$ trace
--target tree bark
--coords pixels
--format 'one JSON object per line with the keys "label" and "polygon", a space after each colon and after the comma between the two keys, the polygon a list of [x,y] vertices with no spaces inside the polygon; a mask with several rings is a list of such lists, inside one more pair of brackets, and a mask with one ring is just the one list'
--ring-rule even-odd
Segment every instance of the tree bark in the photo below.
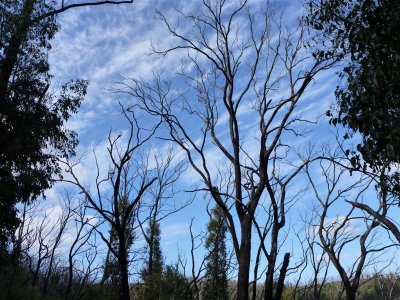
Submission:
{"label": "tree bark", "polygon": [[128,266],[127,255],[125,239],[125,233],[123,229],[124,228],[119,228],[118,232],[119,236],[118,253],[118,260],[120,271],[120,300],[130,300],[130,292],[129,283]]}
{"label": "tree bark", "polygon": [[249,281],[250,261],[251,257],[251,239],[252,219],[250,214],[247,214],[242,221],[241,232],[240,256],[238,259],[239,268],[238,271],[237,296],[237,300],[249,300],[249,293],[248,289]]}
{"label": "tree bark", "polygon": [[398,228],[395,223],[391,222],[390,219],[374,210],[370,207],[367,205],[358,202],[350,201],[349,201],[353,206],[358,208],[366,212],[377,219],[380,223],[386,226],[392,233],[399,243],[400,243],[400,232]]}
{"label": "tree bark", "polygon": [[285,253],[281,269],[280,268],[280,273],[277,286],[275,297],[274,299],[277,300],[281,300],[284,287],[284,282],[286,275],[287,270],[289,263],[290,257],[290,253]]}

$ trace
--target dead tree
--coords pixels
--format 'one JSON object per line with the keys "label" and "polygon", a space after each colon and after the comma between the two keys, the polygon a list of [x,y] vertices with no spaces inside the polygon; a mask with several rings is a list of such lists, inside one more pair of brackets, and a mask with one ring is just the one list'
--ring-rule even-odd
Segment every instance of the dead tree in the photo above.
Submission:
{"label": "dead tree", "polygon": [[[82,201],[74,210],[74,215],[73,228],[70,233],[72,237],[72,241],[69,247],[67,257],[68,257],[67,270],[68,270],[67,281],[65,289],[65,295],[66,299],[77,299],[80,294],[79,292],[89,276],[90,276],[95,268],[93,264],[94,260],[97,256],[97,246],[95,242],[95,229],[98,224],[96,223],[97,219],[95,216],[89,216],[87,212],[88,209],[86,201]],[[81,276],[77,275],[81,272]]]}
{"label": "dead tree", "polygon": [[[273,284],[277,265],[279,236],[286,223],[285,215],[287,208],[286,189],[304,166],[292,164],[290,170],[285,174],[279,170],[284,160],[290,160],[292,148],[283,141],[302,135],[301,130],[295,130],[304,121],[296,111],[306,89],[316,74],[330,66],[333,62],[311,59],[303,49],[303,30],[301,26],[295,32],[289,33],[282,29],[281,20],[276,21],[269,10],[264,14],[253,14],[246,0],[230,5],[224,1],[204,1],[199,14],[194,15],[177,12],[182,18],[178,23],[188,25],[189,30],[181,30],[160,14],[160,18],[177,42],[176,46],[164,50],[154,49],[156,53],[163,55],[176,55],[179,50],[185,51],[188,68],[183,67],[181,74],[189,89],[180,95],[169,95],[170,85],[157,76],[154,82],[148,83],[132,79],[124,82],[126,92],[135,97],[148,112],[156,116],[161,116],[168,132],[166,139],[173,141],[186,153],[191,168],[198,176],[201,186],[196,191],[207,193],[224,212],[238,263],[237,299],[248,299],[253,225],[261,201],[267,201],[272,211],[266,210],[271,217],[270,245],[265,247],[268,264],[265,299],[279,299],[282,288],[274,289]],[[282,286],[289,260],[288,253],[282,266],[278,282]],[[222,190],[221,183],[227,180]],[[256,10],[264,11],[265,7]]]}
{"label": "dead tree", "polygon": [[[136,211],[136,217],[142,234],[147,244],[149,261],[146,269],[147,274],[151,275],[153,271],[153,264],[152,260],[153,256],[154,234],[156,224],[168,217],[178,212],[190,204],[191,200],[179,203],[175,199],[176,195],[179,191],[176,186],[177,182],[182,174],[186,169],[187,165],[185,161],[180,159],[178,154],[172,145],[167,145],[166,153],[159,153],[151,154],[145,159],[153,161],[155,174],[158,180],[149,188],[147,195],[147,201],[139,202],[139,207]],[[145,230],[145,223],[149,224],[149,231]]]}
{"label": "dead tree", "polygon": [[390,177],[390,173],[397,169],[394,173],[398,172],[398,166],[385,166],[374,172],[369,172],[365,170],[357,170],[369,176],[374,180],[376,187],[379,191],[375,205],[370,205],[363,202],[351,201],[350,203],[356,208],[368,214],[377,220],[377,222],[387,230],[394,236],[398,243],[400,243],[400,231],[399,224],[393,220],[392,215],[393,215],[392,211],[399,207],[398,182],[392,183],[387,181]]}
{"label": "dead tree", "polygon": [[[301,294],[303,297],[311,294],[313,299],[317,300],[322,298],[322,292],[324,287],[327,280],[327,276],[330,265],[330,261],[324,248],[319,247],[318,237],[319,239],[318,233],[315,229],[315,224],[317,215],[315,213],[318,209],[313,208],[312,212],[310,217],[306,217],[303,221],[305,225],[305,230],[304,232],[305,238],[303,242],[305,243],[305,258],[310,266],[311,271],[311,282],[304,287]],[[296,287],[298,287],[301,275],[296,283]]]}
{"label": "dead tree", "polygon": [[[66,170],[71,177],[65,181],[73,184],[86,198],[90,208],[94,210],[103,221],[107,223],[115,234],[115,240],[111,241],[103,232],[96,230],[106,244],[110,253],[116,258],[118,267],[120,299],[130,299],[129,274],[129,247],[132,243],[133,224],[137,211],[148,197],[150,187],[156,183],[158,174],[145,163],[143,168],[143,150],[146,144],[154,135],[159,126],[159,122],[152,123],[146,129],[134,106],[129,109],[121,111],[128,123],[128,133],[126,137],[121,134],[115,136],[110,133],[108,137],[107,155],[109,162],[109,170],[103,173],[101,169],[104,165],[103,161],[99,162],[95,152],[94,157],[97,171],[92,190],[75,171],[75,167],[81,162],[65,162]],[[125,199],[122,206],[121,199]]]}
{"label": "dead tree", "polygon": [[[318,219],[314,226],[319,238],[320,245],[327,255],[339,274],[346,295],[346,299],[351,300],[356,299],[357,292],[360,286],[364,269],[374,264],[374,253],[378,253],[396,245],[395,244],[381,245],[378,241],[377,229],[379,228],[377,219],[368,215],[356,215],[354,206],[347,203],[358,202],[363,198],[365,192],[370,188],[372,181],[370,177],[362,176],[355,176],[356,178],[349,178],[347,169],[340,166],[337,161],[320,161],[319,166],[319,172],[313,172],[308,165],[305,170],[316,199],[319,204],[318,212]],[[357,258],[351,263],[343,257],[348,246],[358,243],[360,252]],[[330,216],[335,207],[340,207],[341,215]],[[322,176],[323,183],[317,181]]]}

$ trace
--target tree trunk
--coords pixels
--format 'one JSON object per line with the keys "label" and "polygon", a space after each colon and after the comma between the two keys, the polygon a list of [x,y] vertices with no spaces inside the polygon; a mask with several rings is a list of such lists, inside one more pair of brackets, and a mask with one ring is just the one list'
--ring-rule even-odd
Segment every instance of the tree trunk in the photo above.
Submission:
{"label": "tree trunk", "polygon": [[119,230],[117,231],[119,231],[118,256],[118,260],[120,271],[120,300],[130,300],[129,278],[128,271],[127,251],[126,250],[125,236],[124,235],[125,233],[123,229]]}
{"label": "tree trunk", "polygon": [[354,289],[351,287],[347,287],[345,288],[346,294],[346,299],[349,300],[355,300],[356,298],[356,293],[355,289]]}
{"label": "tree trunk", "polygon": [[279,227],[277,222],[275,219],[274,224],[272,229],[271,240],[271,248],[270,253],[268,259],[268,265],[266,273],[266,277],[264,287],[265,292],[264,296],[264,300],[272,300],[274,299],[273,295],[274,291],[274,274],[278,251],[278,237]]}
{"label": "tree trunk", "polygon": [[240,256],[238,259],[239,268],[238,271],[237,296],[237,300],[249,300],[249,293],[248,289],[249,281],[250,261],[251,257],[251,236],[252,222],[251,215],[247,214],[244,218],[241,225],[241,233]]}
{"label": "tree trunk", "polygon": [[266,273],[266,277],[264,287],[265,292],[264,295],[264,300],[273,300],[274,282],[273,280],[274,276],[275,267],[276,259],[276,255],[275,251],[271,251],[268,261],[268,267]]}
{"label": "tree trunk", "polygon": [[71,291],[72,282],[73,278],[73,258],[70,251],[68,258],[69,265],[68,266],[68,280],[66,289],[66,293],[65,293],[67,298]]}
{"label": "tree trunk", "polygon": [[284,287],[284,281],[286,277],[286,274],[289,263],[290,257],[290,253],[285,253],[283,262],[280,271],[277,287],[276,289],[275,300],[281,300]]}

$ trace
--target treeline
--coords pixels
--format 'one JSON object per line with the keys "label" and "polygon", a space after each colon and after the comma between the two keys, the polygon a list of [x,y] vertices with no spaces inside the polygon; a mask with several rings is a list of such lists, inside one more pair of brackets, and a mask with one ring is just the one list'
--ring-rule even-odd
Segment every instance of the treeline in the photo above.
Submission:
{"label": "treeline", "polygon": [[[5,299],[233,299],[241,300],[320,299],[396,299],[398,291],[398,253],[400,230],[397,221],[400,185],[400,123],[399,50],[400,3],[396,0],[306,1],[305,15],[295,25],[270,1],[204,1],[194,4],[195,11],[189,13],[175,8],[175,17],[169,19],[161,11],[156,14],[170,35],[170,48],[160,48],[154,42],[152,55],[178,57],[182,65],[177,74],[154,73],[152,79],[122,77],[113,91],[122,96],[119,104],[121,123],[125,122],[120,131],[110,131],[104,142],[88,154],[76,157],[77,133],[67,129],[67,121],[77,112],[86,94],[88,81],[74,80],[55,88],[48,59],[52,40],[61,27],[59,15],[80,7],[120,4],[135,5],[134,1],[64,2],[37,0],[5,0],[0,3],[0,295]],[[208,225],[201,233],[194,231],[195,218],[188,229],[190,251],[178,254],[177,261],[167,265],[161,246],[162,224],[194,202],[205,204],[203,214],[209,216]],[[329,111],[320,111],[319,86],[322,76],[332,76],[333,68],[339,71],[336,101]],[[58,198],[42,201],[45,191],[61,181],[67,189]],[[331,283],[328,279],[331,273],[337,274],[339,281]],[[325,112],[328,124],[316,123]],[[45,205],[53,200],[53,208]]]}
{"label": "treeline", "polygon": [[[0,273],[0,299],[121,299],[121,277],[117,258],[113,253],[117,247],[114,234],[111,229],[109,240],[113,247],[104,253],[96,240],[100,238],[96,232],[98,224],[94,222],[94,216],[90,219],[85,213],[85,203],[76,203],[67,196],[62,204],[62,215],[52,219],[53,210],[45,212],[38,206],[26,206],[23,212],[22,226],[18,238],[21,243],[21,252],[17,264],[4,265]],[[141,267],[134,279],[129,285],[131,299],[188,299],[209,298],[229,299],[228,278],[228,264],[225,241],[226,230],[219,209],[215,208],[212,213],[212,217],[207,228],[208,232],[204,246],[208,255],[202,261],[204,274],[198,274],[193,278],[186,274],[183,257],[173,265],[165,265],[160,242],[161,232],[158,221],[151,220],[145,230],[146,246],[140,249],[131,247],[136,242],[135,233],[130,226],[126,228],[125,234],[130,236],[127,247],[128,251],[129,264],[134,263]],[[121,205],[127,202],[121,199]]]}

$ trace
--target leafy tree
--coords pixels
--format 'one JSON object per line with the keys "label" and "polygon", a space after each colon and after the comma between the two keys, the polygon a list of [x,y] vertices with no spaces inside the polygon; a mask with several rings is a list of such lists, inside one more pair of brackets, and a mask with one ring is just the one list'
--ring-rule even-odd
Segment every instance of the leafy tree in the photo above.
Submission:
{"label": "leafy tree", "polygon": [[187,300],[193,299],[192,293],[190,288],[190,284],[188,283],[187,279],[179,270],[177,266],[168,265],[165,270],[163,278],[164,278],[163,283],[161,294],[163,298],[160,299]]}
{"label": "leafy tree", "polygon": [[205,245],[208,251],[205,280],[202,293],[203,299],[218,300],[229,300],[227,270],[228,265],[227,261],[226,244],[226,237],[227,227],[225,223],[223,211],[220,207],[216,206],[212,211],[212,216],[210,221],[207,226],[208,234]]}
{"label": "leafy tree", "polygon": [[15,1],[7,0],[0,4],[1,31],[0,38],[0,178],[0,243],[3,253],[7,250],[7,242],[13,234],[18,222],[16,215],[15,204],[20,201],[27,202],[36,198],[41,195],[43,191],[52,185],[55,174],[60,174],[60,169],[57,162],[57,157],[66,157],[74,154],[74,149],[77,143],[76,133],[65,128],[64,124],[79,107],[87,88],[87,81],[72,81],[63,86],[57,96],[48,92],[52,77],[49,72],[50,67],[47,60],[48,52],[51,48],[50,42],[59,28],[54,16],[32,23],[32,19],[52,9],[51,4],[47,4],[43,1]]}
{"label": "leafy tree", "polygon": [[65,128],[65,124],[72,114],[76,113],[86,92],[87,82],[83,80],[71,81],[62,86],[58,93],[49,93],[52,77],[48,60],[48,54],[51,49],[51,41],[60,27],[56,20],[58,14],[77,7],[110,4],[132,3],[133,0],[125,1],[100,1],[66,4],[62,1],[30,0],[2,0],[0,4],[0,221],[0,263],[7,257],[8,244],[18,223],[15,206],[17,202],[28,202],[34,200],[53,184],[61,170],[57,162],[58,158],[72,156],[77,142],[76,133]]}
{"label": "leafy tree", "polygon": [[163,262],[162,251],[160,243],[161,237],[161,232],[159,223],[155,220],[151,220],[149,226],[147,229],[147,234],[150,238],[149,252],[148,265],[148,274],[161,274],[163,270]]}
{"label": "leafy tree", "polygon": [[398,79],[400,75],[400,36],[398,32],[400,25],[400,2],[396,0],[357,0],[353,1],[339,0],[330,0],[316,1],[309,1],[310,12],[308,18],[308,24],[320,34],[316,38],[319,43],[315,55],[335,55],[346,60],[346,64],[340,75],[344,81],[343,85],[337,87],[336,94],[338,105],[337,111],[328,113],[332,118],[331,123],[335,124],[341,124],[362,135],[362,142],[356,147],[365,163],[361,162],[361,157],[353,150],[352,164],[359,167],[369,165],[373,167],[381,167],[400,160],[400,83]]}

